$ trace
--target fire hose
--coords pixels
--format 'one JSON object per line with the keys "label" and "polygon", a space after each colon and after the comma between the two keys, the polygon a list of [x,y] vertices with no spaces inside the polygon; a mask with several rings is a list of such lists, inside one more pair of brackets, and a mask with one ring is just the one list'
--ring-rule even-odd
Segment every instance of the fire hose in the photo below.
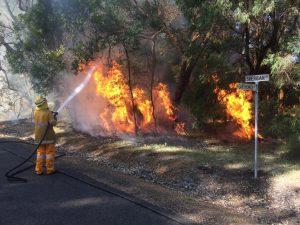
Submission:
{"label": "fire hose", "polygon": [[[50,126],[50,124],[49,122],[44,133],[41,139],[36,147],[32,153],[23,161],[5,173],[5,177],[10,181],[16,181],[27,182],[27,179],[16,177],[16,175],[25,171],[29,169],[33,166],[36,164],[34,164],[29,166],[25,168],[15,171],[17,169],[23,165],[30,160],[33,155],[35,154],[45,138]],[[19,141],[1,141],[0,143],[17,143],[28,144],[33,145],[33,144],[29,142]],[[58,113],[53,111],[54,117],[56,117]],[[57,157],[61,157],[63,155],[61,155]]]}
{"label": "fire hose", "polygon": [[[176,215],[170,215],[167,213],[162,211],[157,208],[150,205],[144,202],[139,200],[123,194],[120,192],[113,190],[111,190],[105,187],[99,186],[95,184],[92,182],[86,181],[83,179],[72,175],[61,170],[58,170],[57,172],[78,182],[89,186],[97,190],[99,190],[118,197],[128,201],[134,204],[151,211],[154,213],[171,220],[175,222],[180,225],[187,224],[185,220],[185,219],[177,217]],[[27,179],[16,177],[14,176],[29,169],[35,165],[36,164],[33,164],[25,168],[15,172],[11,174],[10,173],[24,164],[29,161],[31,157],[35,154],[38,148],[41,143],[41,141],[40,141],[36,148],[29,157],[25,158],[25,160],[21,163],[16,166],[5,174],[8,180],[12,180],[16,181],[27,182]],[[2,143],[20,143],[25,144],[34,145],[33,143],[22,141],[0,141],[0,145]],[[57,156],[54,158],[58,158],[63,156],[66,154],[62,154]],[[15,154],[17,156],[23,158],[22,156]],[[50,127],[48,126],[47,130]]]}
{"label": "fire hose", "polygon": [[[172,220],[179,224],[186,224],[186,223],[177,218],[170,216],[163,212],[153,207],[147,205],[141,202],[119,193],[104,188],[83,180],[74,176],[68,174],[63,171],[57,171],[60,173],[77,181],[85,184],[97,189],[119,197],[140,206],[153,212],[164,217]],[[27,182],[27,179],[18,177],[15,176],[33,167],[36,164],[31,164],[31,165],[17,171],[14,171],[23,165],[30,160],[33,155],[35,154],[42,143],[50,126],[50,122],[48,124],[42,138],[32,153],[20,163],[13,168],[6,172],[5,175],[9,181],[16,181]],[[58,112],[70,102],[86,85],[90,79],[96,67],[93,67],[90,71],[88,75],[83,81],[73,92],[58,109],[57,112],[53,112],[55,117],[57,116]],[[29,142],[23,141],[13,141],[7,140],[9,141],[0,141],[0,143],[16,143],[34,145],[34,144]],[[56,159],[63,156],[66,154],[62,154],[55,157]]]}
{"label": "fire hose", "polygon": [[[23,165],[30,160],[31,157],[35,154],[42,143],[49,129],[50,125],[48,122],[45,132],[42,137],[35,149],[25,160],[16,166],[5,173],[5,177],[6,176],[8,180],[27,182],[27,180],[23,178],[17,177],[14,176],[16,175],[27,170],[31,168],[34,164],[27,167],[23,169],[16,171],[14,171]],[[88,73],[87,77],[81,82],[79,86],[74,89],[74,90],[63,103],[58,109],[57,112],[51,112],[53,113],[55,118],[61,110],[62,109],[85,87],[91,78],[92,75],[96,67],[94,65]],[[0,144],[3,143],[8,143],[10,142],[28,144],[32,144],[32,143],[21,141],[1,141]],[[55,157],[61,157],[62,155]]]}

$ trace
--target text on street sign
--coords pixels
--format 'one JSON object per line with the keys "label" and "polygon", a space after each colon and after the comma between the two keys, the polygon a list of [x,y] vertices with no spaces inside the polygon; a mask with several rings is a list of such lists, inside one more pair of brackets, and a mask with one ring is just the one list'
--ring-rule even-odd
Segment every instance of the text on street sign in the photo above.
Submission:
{"label": "text on street sign", "polygon": [[265,81],[269,81],[269,74],[261,74],[259,75],[251,75],[245,76],[245,81],[248,82],[256,82]]}
{"label": "text on street sign", "polygon": [[254,84],[240,83],[238,83],[238,89],[245,90],[249,90],[256,91],[256,85]]}

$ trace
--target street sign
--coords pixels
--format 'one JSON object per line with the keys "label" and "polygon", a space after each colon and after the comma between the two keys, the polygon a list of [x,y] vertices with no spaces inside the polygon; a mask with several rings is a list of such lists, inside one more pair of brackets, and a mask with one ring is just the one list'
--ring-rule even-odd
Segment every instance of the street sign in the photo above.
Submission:
{"label": "street sign", "polygon": [[251,75],[245,76],[245,81],[248,82],[256,82],[265,81],[269,81],[269,74],[261,74],[259,75]]}
{"label": "street sign", "polygon": [[256,91],[256,85],[254,84],[240,83],[238,83],[238,89],[245,90],[249,90]]}
{"label": "street sign", "polygon": [[269,74],[260,74],[258,75],[251,75],[245,76],[245,81],[248,82],[253,82],[256,84],[252,84],[238,83],[238,88],[244,90],[250,90],[255,91],[255,117],[254,144],[254,176],[255,180],[257,178],[258,168],[258,98],[259,86],[259,82],[264,81],[269,81]]}

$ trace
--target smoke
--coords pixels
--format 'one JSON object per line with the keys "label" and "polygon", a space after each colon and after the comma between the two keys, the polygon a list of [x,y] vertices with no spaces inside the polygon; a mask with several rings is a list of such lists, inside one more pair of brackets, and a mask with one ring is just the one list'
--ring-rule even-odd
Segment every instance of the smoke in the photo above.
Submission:
{"label": "smoke", "polygon": [[[93,136],[100,135],[106,135],[103,131],[99,120],[99,116],[105,107],[104,99],[96,95],[96,89],[95,84],[92,77],[86,84],[86,86],[82,89],[80,93],[73,98],[66,107],[62,108],[62,109],[59,115],[62,120],[71,121],[73,127],[78,130],[88,133]],[[72,74],[66,74],[63,78],[58,85],[58,91],[57,95],[61,96],[57,101],[56,105],[62,106],[68,97],[72,96],[72,94],[86,79],[88,73],[82,72],[75,76]]]}
{"label": "smoke", "polygon": [[[11,120],[16,120],[31,117],[34,94],[26,77],[22,75],[13,75],[8,72],[6,74],[8,81],[6,80],[4,72],[0,70],[0,121]],[[15,76],[19,76],[17,80]]]}
{"label": "smoke", "polygon": [[81,92],[88,83],[90,80],[95,70],[95,65],[88,73],[88,74],[83,80],[74,90],[63,103],[58,109],[57,112],[59,113],[75,96]]}

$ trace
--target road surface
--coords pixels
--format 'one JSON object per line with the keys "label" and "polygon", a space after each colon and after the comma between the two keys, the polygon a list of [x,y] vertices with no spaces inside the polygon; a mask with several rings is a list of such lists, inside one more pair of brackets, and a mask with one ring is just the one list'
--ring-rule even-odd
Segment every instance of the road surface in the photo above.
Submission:
{"label": "road surface", "polygon": [[[97,188],[97,183],[93,183],[92,186],[60,173],[48,176],[46,175],[38,176],[34,174],[34,168],[28,170],[18,176],[28,179],[28,183],[16,182],[8,182],[4,176],[5,172],[12,168],[23,160],[20,156],[27,157],[33,149],[33,146],[23,144],[11,143],[0,143],[0,169],[1,173],[0,180],[0,225],[59,225],[66,224],[79,225],[91,225],[95,224],[108,225],[178,225],[179,223],[163,215],[161,215],[152,210],[143,205],[114,194],[115,190],[111,190],[107,187],[103,190]],[[77,177],[81,171],[75,171],[69,170],[67,174]],[[80,180],[86,181],[81,176]],[[31,162],[24,165],[26,166],[31,164]]]}

